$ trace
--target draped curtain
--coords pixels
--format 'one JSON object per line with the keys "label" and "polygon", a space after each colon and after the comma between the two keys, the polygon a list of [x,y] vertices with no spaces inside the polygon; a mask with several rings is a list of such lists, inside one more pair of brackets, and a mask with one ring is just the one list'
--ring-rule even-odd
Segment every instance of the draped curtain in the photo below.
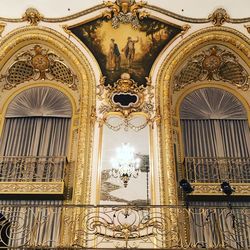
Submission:
{"label": "draped curtain", "polygon": [[206,120],[200,120],[182,119],[181,124],[183,139],[185,156],[188,157],[250,157],[250,136],[248,124],[247,120],[212,120],[214,119]]}
{"label": "draped curtain", "polygon": [[0,155],[9,156],[63,156],[66,154],[67,144],[67,140],[70,124],[70,118],[44,117],[25,117],[19,118],[6,118],[5,123],[0,143]]}
{"label": "draped curtain", "polygon": [[[71,120],[71,105],[68,99],[64,94],[57,90],[49,87],[35,87],[22,92],[15,97],[8,107],[6,114],[4,126],[0,140],[0,155],[2,156],[0,164],[0,180],[7,181],[19,181],[23,178],[32,181],[49,181],[56,178],[58,180],[62,177],[64,164],[63,160],[56,161],[55,157],[62,156],[66,156],[68,142],[68,138]],[[49,162],[45,157],[53,157]],[[28,158],[20,158],[23,156],[32,156]]]}
{"label": "draped curtain", "polygon": [[181,114],[181,124],[184,146],[185,156],[194,157],[249,157],[250,151],[250,135],[246,112],[243,106],[238,99],[231,94],[224,90],[213,88],[203,88],[195,91],[185,97],[181,105],[180,116]]}

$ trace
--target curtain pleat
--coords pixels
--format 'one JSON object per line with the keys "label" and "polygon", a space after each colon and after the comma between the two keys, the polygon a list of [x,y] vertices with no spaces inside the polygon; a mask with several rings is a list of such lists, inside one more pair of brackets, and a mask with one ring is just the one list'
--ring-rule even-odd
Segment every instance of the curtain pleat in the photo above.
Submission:
{"label": "curtain pleat", "polygon": [[70,122],[70,118],[54,118],[48,117],[44,118],[30,117],[25,117],[21,118],[8,118],[6,119],[1,139],[0,140],[0,155],[5,156],[63,156],[66,154],[67,146],[67,139],[69,130]]}
{"label": "curtain pleat", "polygon": [[250,151],[250,136],[248,124],[247,120],[212,120],[214,119],[206,120],[198,120],[182,119],[181,124],[183,139],[185,156],[188,157],[249,157]]}

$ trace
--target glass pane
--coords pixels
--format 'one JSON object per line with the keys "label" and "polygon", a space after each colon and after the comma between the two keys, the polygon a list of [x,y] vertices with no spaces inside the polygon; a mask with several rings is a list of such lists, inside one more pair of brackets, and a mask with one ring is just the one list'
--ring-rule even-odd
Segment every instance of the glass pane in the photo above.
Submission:
{"label": "glass pane", "polygon": [[[111,117],[107,120],[109,125],[103,127],[103,144],[102,151],[101,174],[101,187],[100,204],[141,204],[145,205],[150,203],[150,196],[149,189],[150,191],[149,154],[149,127],[147,126],[145,117],[138,116],[129,121],[129,125],[125,127],[122,119],[117,117]],[[128,181],[127,187],[124,187],[124,182],[119,177],[111,176],[111,171],[113,167],[111,160],[112,158],[117,160],[117,148],[121,147],[124,143],[134,148],[134,159],[140,158],[138,177],[136,173],[134,178],[133,175]],[[124,171],[130,167],[126,166]],[[124,159],[128,160],[128,156]]]}

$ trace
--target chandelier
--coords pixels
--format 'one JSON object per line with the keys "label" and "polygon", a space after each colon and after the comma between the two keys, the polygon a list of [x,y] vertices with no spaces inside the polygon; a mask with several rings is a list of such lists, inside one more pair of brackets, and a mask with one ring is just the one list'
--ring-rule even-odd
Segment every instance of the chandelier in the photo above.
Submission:
{"label": "chandelier", "polygon": [[123,143],[122,146],[117,148],[116,150],[116,154],[115,158],[111,158],[111,160],[112,168],[110,172],[110,176],[115,178],[119,178],[122,182],[125,188],[126,188],[131,177],[136,178],[138,177],[140,169],[140,159],[136,157],[133,146],[132,148],[129,143]]}

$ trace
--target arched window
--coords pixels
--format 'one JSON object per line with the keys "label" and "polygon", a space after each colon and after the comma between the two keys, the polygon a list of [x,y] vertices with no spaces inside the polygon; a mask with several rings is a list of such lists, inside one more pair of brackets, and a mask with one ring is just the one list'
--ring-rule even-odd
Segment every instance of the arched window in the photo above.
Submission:
{"label": "arched window", "polygon": [[185,156],[198,157],[207,157],[211,156],[228,157],[249,157],[250,153],[250,137],[246,111],[240,101],[230,93],[224,90],[216,88],[203,88],[194,91],[185,97],[181,105],[180,112],[182,131],[184,146]]}
{"label": "arched window", "polygon": [[[72,111],[71,105],[69,100],[62,92],[50,87],[34,87],[22,92],[15,97],[9,105],[6,113],[4,125],[0,141],[0,154],[3,158],[1,172],[1,176],[6,181],[11,181],[24,176],[23,168],[30,167],[29,175],[33,170],[39,173],[39,181],[43,181],[47,178],[52,178],[50,169],[45,175],[44,170],[38,170],[34,163],[41,162],[40,166],[49,167],[47,159],[49,157],[57,157],[66,156]],[[24,177],[34,179],[34,175]],[[55,174],[60,176],[60,173]]]}
{"label": "arched window", "polygon": [[250,136],[246,110],[238,99],[230,93],[224,90],[216,88],[202,88],[192,92],[185,97],[181,104],[180,111],[183,144],[185,159],[186,173],[189,180],[193,182],[220,182],[224,180],[228,180],[234,182],[244,182],[250,179],[249,163],[250,149]]}

